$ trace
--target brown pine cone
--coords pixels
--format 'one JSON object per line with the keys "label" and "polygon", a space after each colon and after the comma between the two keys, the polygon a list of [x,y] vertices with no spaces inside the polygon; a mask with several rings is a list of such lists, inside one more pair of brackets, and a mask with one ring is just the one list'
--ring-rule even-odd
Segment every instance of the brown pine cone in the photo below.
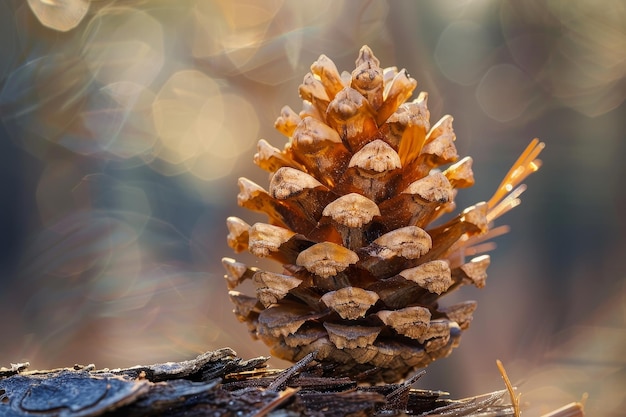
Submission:
{"label": "brown pine cone", "polygon": [[[505,231],[501,228],[491,229],[493,220],[519,203],[518,195],[525,189],[517,184],[541,166],[536,157],[544,146],[535,139],[515,164],[491,200],[473,205],[447,221],[433,222],[454,209],[456,189],[473,185],[472,158],[458,159],[451,116],[445,116],[431,128],[426,93],[421,92],[416,100],[407,102],[417,84],[405,71],[392,67],[383,69],[367,45],[361,49],[354,72],[340,74],[331,60],[323,55],[312,65],[299,90],[304,105],[299,114],[286,106],[274,126],[290,140],[281,151],[261,139],[253,162],[272,173],[268,191],[244,177],[239,180],[238,204],[269,215],[268,223],[249,224],[236,217],[227,218],[229,245],[237,252],[247,250],[256,256],[272,258],[284,266],[280,273],[252,268],[227,257],[223,261],[236,316],[248,325],[253,337],[262,339],[278,358],[295,361],[316,350],[318,360],[335,364],[334,372],[389,382],[398,381],[411,371],[449,354],[458,344],[461,332],[469,326],[476,303],[472,301],[441,307],[438,298],[467,283],[483,288],[490,259],[486,254],[466,261],[464,257],[491,249],[483,241]],[[232,290],[248,278],[256,287],[255,297]]]}

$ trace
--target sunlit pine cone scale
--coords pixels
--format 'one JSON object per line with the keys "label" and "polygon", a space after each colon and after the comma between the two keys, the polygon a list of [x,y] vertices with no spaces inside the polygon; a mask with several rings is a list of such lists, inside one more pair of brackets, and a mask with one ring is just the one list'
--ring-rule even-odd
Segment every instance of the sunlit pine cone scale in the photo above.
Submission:
{"label": "sunlit pine cone scale", "polygon": [[[476,303],[471,301],[445,307],[439,305],[440,297],[465,284],[484,287],[489,258],[486,254],[467,260],[465,256],[490,249],[482,241],[505,231],[501,228],[491,229],[491,221],[519,203],[518,195],[525,189],[517,184],[541,166],[536,157],[544,145],[534,139],[489,202],[477,204],[435,227],[431,222],[454,210],[456,189],[473,185],[472,158],[458,159],[450,115],[430,126],[426,92],[407,103],[417,84],[406,72],[393,67],[383,69],[367,45],[359,53],[354,72],[340,74],[331,60],[323,55],[312,65],[299,90],[304,105],[299,114],[285,106],[274,126],[290,139],[281,151],[261,139],[253,162],[273,174],[267,190],[245,178],[239,180],[238,204],[269,215],[268,223],[249,224],[235,216],[228,219],[228,243],[237,253],[246,250],[259,257],[274,259],[284,265],[281,273],[254,269],[227,257],[223,261],[227,282],[238,319],[247,324],[252,335],[266,342],[274,356],[294,362],[314,351],[318,360],[334,365],[333,372],[375,381],[395,382],[408,373],[450,353],[458,345],[461,332],[469,326]],[[245,279],[251,279],[257,292],[253,297],[233,290]]]}

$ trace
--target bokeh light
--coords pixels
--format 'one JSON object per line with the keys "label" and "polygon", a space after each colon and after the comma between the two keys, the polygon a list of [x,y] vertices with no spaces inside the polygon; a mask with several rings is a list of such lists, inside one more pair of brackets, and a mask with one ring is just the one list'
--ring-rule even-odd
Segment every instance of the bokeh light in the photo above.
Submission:
{"label": "bokeh light", "polygon": [[63,32],[74,29],[83,19],[89,10],[90,0],[27,0],[30,8],[39,21],[46,27]]}
{"label": "bokeh light", "polygon": [[281,148],[286,139],[272,128],[284,104],[299,109],[298,86],[313,61],[322,53],[332,58],[340,70],[352,68],[360,46],[368,43],[383,65],[405,67],[428,95],[432,123],[445,114],[453,115],[459,153],[473,156],[476,185],[457,196],[460,207],[489,197],[521,149],[536,135],[546,142],[541,172],[529,180],[522,206],[502,219],[513,230],[497,241],[486,289],[462,294],[479,302],[474,322],[451,357],[432,364],[418,386],[468,396],[503,388],[494,362],[499,357],[524,394],[528,415],[538,415],[589,393],[588,415],[619,416],[626,365],[622,352],[626,349],[625,284],[622,259],[626,246],[626,193],[623,189],[626,125],[626,2],[579,0],[525,1],[478,0],[423,2],[406,1],[284,0],[98,0],[0,0],[0,197],[0,313],[3,319],[0,366],[28,359],[38,369],[94,362],[99,368],[186,359],[202,351],[230,346],[245,358],[269,354],[263,343],[253,341],[231,312],[220,259],[233,254],[226,244],[226,216],[249,216],[236,206],[237,177],[244,176],[265,185],[268,174],[251,163],[257,141],[262,138]]}
{"label": "bokeh light", "polygon": [[179,164],[197,155],[207,142],[213,142],[219,131],[224,118],[224,108],[218,84],[209,77],[199,71],[190,70],[175,72],[163,86],[153,102],[153,111],[154,121],[163,149],[159,156],[172,164]]}
{"label": "bokeh light", "polygon": [[601,6],[593,2],[577,0],[573,2],[558,0],[539,5],[533,2],[523,4],[515,2],[505,2],[501,8],[502,26],[506,34],[510,53],[519,65],[526,69],[532,77],[556,99],[561,103],[585,115],[596,116],[614,109],[622,104],[626,96],[624,85],[624,74],[626,70],[626,59],[623,52],[626,47],[626,4],[619,1],[606,1]]}
{"label": "bokeh light", "polygon": [[478,103],[486,115],[497,121],[506,122],[520,118],[532,101],[533,91],[533,86],[531,81],[520,69],[513,65],[509,64],[499,64],[491,67],[483,76],[476,89],[476,98]]}
{"label": "bokeh light", "polygon": [[157,134],[152,116],[152,105],[156,95],[147,87],[127,81],[119,81],[104,86],[90,96],[81,114],[82,124],[89,132],[89,136],[99,142],[94,144],[93,149],[94,153],[106,153],[112,158],[127,159],[138,156],[150,155],[157,140]]}
{"label": "bokeh light", "polygon": [[435,58],[442,73],[452,81],[462,85],[475,85],[489,64],[489,56],[493,49],[489,44],[489,37],[487,32],[476,23],[469,21],[458,20],[450,23],[440,35],[435,51]]}
{"label": "bokeh light", "polygon": [[94,78],[104,85],[114,82],[126,81],[149,86],[162,69],[164,61],[164,37],[162,24],[146,12],[130,8],[104,8],[94,16],[85,29],[81,55],[92,73]]}

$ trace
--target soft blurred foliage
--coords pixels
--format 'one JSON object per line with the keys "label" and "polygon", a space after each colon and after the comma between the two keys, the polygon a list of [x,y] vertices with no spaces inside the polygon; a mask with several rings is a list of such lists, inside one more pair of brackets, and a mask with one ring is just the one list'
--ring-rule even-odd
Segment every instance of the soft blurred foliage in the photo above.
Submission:
{"label": "soft blurred foliage", "polygon": [[237,177],[246,176],[265,185],[267,175],[251,163],[259,137],[281,147],[285,140],[272,127],[282,105],[301,106],[296,90],[310,64],[324,52],[342,69],[351,69],[361,44],[369,44],[384,66],[405,67],[429,95],[433,121],[447,113],[454,115],[460,155],[473,155],[477,185],[459,195],[459,206],[487,199],[530,138],[537,136],[547,143],[542,171],[529,179],[523,205],[501,220],[511,225],[512,233],[499,239],[486,288],[463,294],[480,301],[473,325],[451,357],[431,365],[418,386],[449,391],[457,397],[503,388],[494,361],[501,358],[533,416],[589,393],[588,415],[616,415],[625,407],[622,387],[626,386],[626,304],[624,256],[626,252],[625,142],[626,128],[626,3],[620,0],[549,0],[545,1],[441,0],[434,2],[395,1],[281,0],[92,0],[4,0],[0,2],[0,153],[1,163],[0,364],[29,359],[37,369],[93,362],[103,368],[188,358],[202,351],[231,345],[243,358],[269,354],[261,342],[253,342],[231,313],[220,258],[233,255],[225,243],[227,215],[255,218],[236,207]]}

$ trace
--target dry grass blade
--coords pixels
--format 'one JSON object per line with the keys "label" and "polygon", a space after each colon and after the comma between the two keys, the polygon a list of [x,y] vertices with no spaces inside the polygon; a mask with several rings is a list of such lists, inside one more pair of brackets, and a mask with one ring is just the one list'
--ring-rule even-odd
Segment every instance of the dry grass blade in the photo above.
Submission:
{"label": "dry grass blade", "polygon": [[287,387],[286,389],[280,392],[279,396],[272,401],[266,405],[251,417],[263,417],[273,410],[277,407],[284,403],[297,393],[300,389]]}
{"label": "dry grass blade", "polygon": [[277,391],[281,389],[287,382],[291,378],[296,374],[302,371],[310,363],[315,359],[316,353],[314,352],[307,355],[291,367],[284,371],[279,374],[274,380],[266,389],[272,391]]}
{"label": "dry grass blade", "polygon": [[553,411],[546,414],[542,415],[542,417],[584,417],[584,405],[587,398],[587,394],[585,393],[582,398],[581,402],[573,402],[565,405]]}
{"label": "dry grass blade", "polygon": [[445,406],[440,407],[422,415],[432,417],[476,417],[485,415],[508,417],[515,416],[512,406],[499,404],[507,392],[505,389],[491,393],[455,401]]}
{"label": "dry grass blade", "polygon": [[505,369],[501,361],[497,359],[496,363],[503,379],[510,397],[514,412],[515,417],[520,417],[520,409],[519,405],[521,394],[517,395],[515,394],[515,390],[510,381],[507,374]]}

